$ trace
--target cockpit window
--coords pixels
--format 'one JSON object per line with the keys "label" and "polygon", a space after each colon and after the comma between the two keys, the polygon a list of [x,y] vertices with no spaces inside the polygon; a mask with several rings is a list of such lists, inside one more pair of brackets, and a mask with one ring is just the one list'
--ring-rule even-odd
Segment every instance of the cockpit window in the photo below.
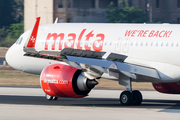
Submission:
{"label": "cockpit window", "polygon": [[17,39],[16,43],[17,45],[20,39],[19,37],[18,40]]}
{"label": "cockpit window", "polygon": [[21,44],[21,43],[23,39],[24,38],[20,37],[19,44]]}
{"label": "cockpit window", "polygon": [[16,42],[16,44],[21,44],[21,43],[23,39],[23,37],[20,37]]}

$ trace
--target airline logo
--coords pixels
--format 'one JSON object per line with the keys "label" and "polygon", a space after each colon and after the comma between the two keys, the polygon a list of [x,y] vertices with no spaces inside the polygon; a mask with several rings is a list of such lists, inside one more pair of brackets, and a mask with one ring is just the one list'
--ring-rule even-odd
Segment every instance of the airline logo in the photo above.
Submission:
{"label": "airline logo", "polygon": [[34,43],[36,39],[35,40],[34,36],[32,36],[31,39],[32,42]]}
{"label": "airline logo", "polygon": [[48,50],[48,41],[51,39],[53,39],[54,43],[53,42],[51,50],[55,50],[55,45],[57,40],[59,40],[59,44],[58,49],[61,50],[63,49],[61,48],[70,48],[83,50],[82,49],[88,50],[101,51],[103,47],[103,43],[105,38],[105,35],[102,33],[95,33],[95,31],[94,30],[90,30],[90,32],[87,32],[87,29],[83,29],[80,33],[81,34],[71,33],[66,34],[64,33],[48,33],[47,37],[46,38],[45,46],[45,50]]}
{"label": "airline logo", "polygon": [[36,20],[36,22],[31,34],[31,35],[27,44],[27,47],[35,47],[36,40],[37,36],[38,29],[40,21],[40,17],[37,17]]}

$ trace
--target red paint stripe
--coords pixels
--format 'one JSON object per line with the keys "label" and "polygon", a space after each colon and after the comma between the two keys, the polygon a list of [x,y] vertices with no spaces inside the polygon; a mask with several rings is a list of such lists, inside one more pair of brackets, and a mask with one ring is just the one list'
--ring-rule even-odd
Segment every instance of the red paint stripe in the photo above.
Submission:
{"label": "red paint stripe", "polygon": [[33,29],[30,37],[27,45],[27,48],[31,47],[35,47],[35,45],[37,37],[38,29],[40,21],[40,17],[37,17],[36,20],[36,22]]}

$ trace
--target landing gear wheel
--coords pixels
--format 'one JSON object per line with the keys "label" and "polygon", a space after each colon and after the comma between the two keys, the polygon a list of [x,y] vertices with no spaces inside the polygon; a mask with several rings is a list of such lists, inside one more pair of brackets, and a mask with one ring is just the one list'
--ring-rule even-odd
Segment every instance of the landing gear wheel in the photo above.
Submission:
{"label": "landing gear wheel", "polygon": [[120,96],[120,103],[125,106],[131,105],[133,102],[133,94],[129,91],[123,91]]}
{"label": "landing gear wheel", "polygon": [[59,98],[54,96],[53,99],[53,100],[57,100]]}
{"label": "landing gear wheel", "polygon": [[140,91],[136,90],[134,90],[133,92],[132,90],[133,96],[133,105],[140,105],[142,102],[142,95]]}
{"label": "landing gear wheel", "polygon": [[53,98],[54,97],[47,94],[45,94],[46,99],[48,100],[52,100]]}

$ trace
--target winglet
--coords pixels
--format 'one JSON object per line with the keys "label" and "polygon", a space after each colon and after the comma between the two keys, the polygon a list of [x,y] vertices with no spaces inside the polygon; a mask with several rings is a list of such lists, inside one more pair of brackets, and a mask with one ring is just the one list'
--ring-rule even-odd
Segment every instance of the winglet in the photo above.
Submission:
{"label": "winglet", "polygon": [[37,37],[38,30],[40,21],[40,17],[37,17],[36,20],[36,22],[33,29],[31,34],[29,38],[28,39],[28,40],[25,45],[24,47],[24,51],[26,52],[30,51],[27,49],[32,49],[30,48],[34,49]]}

